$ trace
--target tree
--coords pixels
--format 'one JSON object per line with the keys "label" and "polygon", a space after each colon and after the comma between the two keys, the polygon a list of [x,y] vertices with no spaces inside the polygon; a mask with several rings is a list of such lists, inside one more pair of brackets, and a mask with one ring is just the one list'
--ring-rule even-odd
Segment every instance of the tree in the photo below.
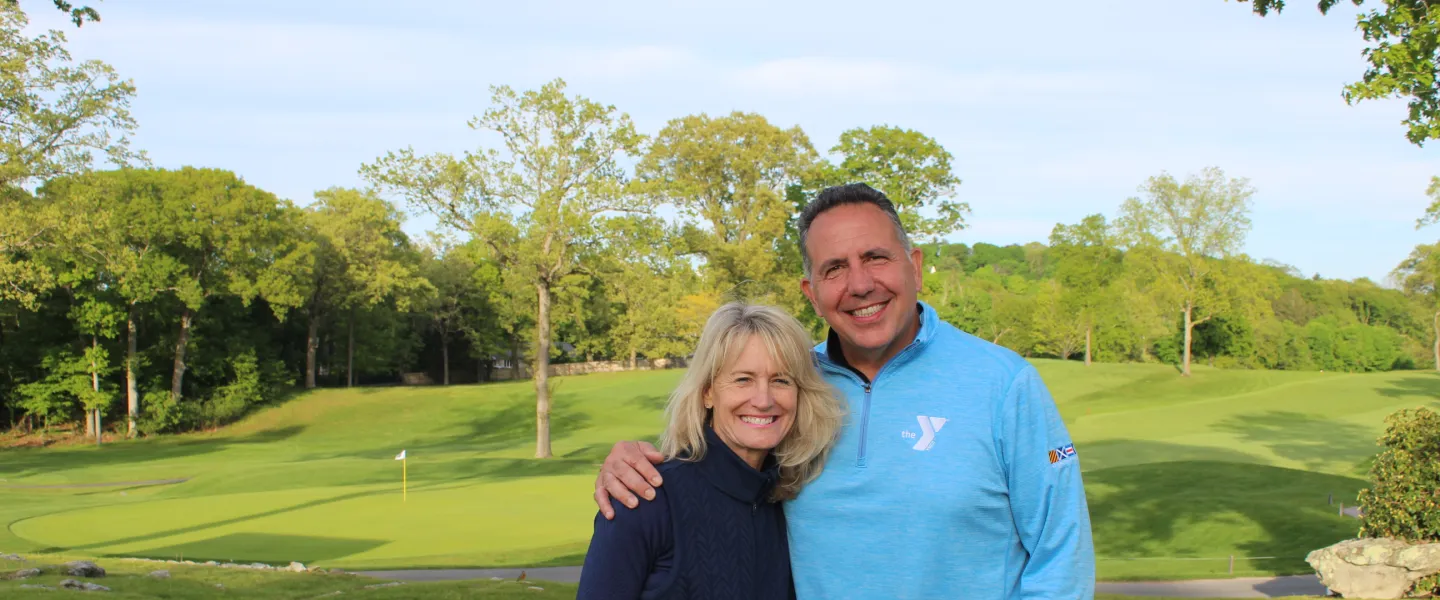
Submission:
{"label": "tree", "polygon": [[[81,27],[86,22],[100,22],[100,15],[95,9],[89,6],[84,6],[76,7],[70,2],[66,0],[52,0],[56,9],[69,14],[72,21],[77,27]],[[19,6],[19,0],[3,0],[6,6],[18,10]]]}
{"label": "tree", "polygon": [[1040,284],[1036,295],[1033,317],[1030,324],[1035,349],[1040,352],[1053,355],[1062,360],[1067,360],[1078,350],[1082,343],[1086,343],[1088,364],[1088,351],[1089,331],[1077,315],[1081,308],[1073,303],[1075,296],[1057,280],[1049,280]]}
{"label": "tree", "polygon": [[445,226],[468,232],[486,245],[503,268],[525,278],[535,292],[535,386],[537,398],[537,458],[550,458],[548,365],[550,360],[552,291],[567,277],[585,271],[584,250],[599,243],[602,232],[595,224],[597,217],[614,212],[647,211],[651,206],[644,198],[627,193],[623,159],[638,153],[644,141],[627,115],[581,96],[565,96],[565,83],[557,78],[535,91],[517,93],[507,86],[492,87],[492,107],[469,123],[472,128],[492,130],[503,138],[506,156],[492,149],[466,154],[461,158],[443,154],[417,156],[411,148],[391,153],[361,168],[365,177],[382,188],[402,194],[408,201],[434,213]]}
{"label": "tree", "polygon": [[183,396],[183,380],[186,369],[185,359],[194,319],[209,298],[218,294],[235,295],[247,304],[256,297],[264,297],[276,316],[283,319],[288,309],[300,305],[304,299],[295,273],[303,271],[299,265],[307,261],[308,248],[300,243],[300,214],[287,202],[281,202],[272,194],[250,185],[229,171],[186,167],[179,170],[156,170],[153,189],[160,199],[158,217],[172,221],[176,236],[163,250],[177,261],[179,274],[173,291],[182,304],[175,346],[170,393],[172,401],[179,402]]}
{"label": "tree", "polygon": [[371,192],[344,188],[329,188],[315,193],[316,202],[305,209],[306,225],[314,250],[313,264],[302,287],[308,321],[308,330],[305,387],[315,388],[316,353],[320,325],[326,317],[345,313],[347,328],[346,387],[354,384],[354,311],[394,298],[400,311],[407,310],[412,297],[422,296],[433,290],[419,272],[408,238],[400,229],[404,218],[390,203]]}
{"label": "tree", "polygon": [[624,216],[608,220],[604,225],[615,232],[609,237],[614,241],[604,254],[605,259],[599,275],[612,292],[619,313],[617,323],[610,329],[610,336],[618,358],[627,358],[631,369],[636,368],[638,355],[643,354],[651,358],[689,354],[689,348],[680,342],[680,325],[677,321],[677,308],[684,293],[694,290],[694,285],[687,285],[694,276],[688,266],[678,259],[674,250],[672,232],[667,232],[663,222],[653,217]]}
{"label": "tree", "polygon": [[1437,371],[1440,371],[1440,243],[1419,245],[1411,253],[1393,272],[1406,293],[1421,299],[1430,308],[1434,339],[1432,347]]}
{"label": "tree", "polygon": [[1050,237],[1051,247],[1048,252],[1055,264],[1056,278],[1063,286],[1065,293],[1063,304],[1073,307],[1085,340],[1085,365],[1092,363],[1094,330],[1098,312],[1101,308],[1111,282],[1120,275],[1121,267],[1121,253],[1114,247],[1110,227],[1103,215],[1095,214],[1086,217],[1076,225],[1057,224]]}
{"label": "tree", "polygon": [[[939,142],[917,131],[880,124],[867,129],[857,128],[843,132],[838,144],[830,149],[830,153],[839,153],[842,158],[833,175],[835,183],[864,182],[884,192],[894,203],[907,232],[918,241],[936,240],[965,227],[965,216],[971,212],[968,203],[950,200],[962,181],[953,174],[951,163],[953,157]],[[921,213],[932,209],[937,215],[929,218]]]}
{"label": "tree", "polygon": [[1253,190],[1244,178],[1230,179],[1220,169],[1212,167],[1190,177],[1182,184],[1166,173],[1152,177],[1140,188],[1146,199],[1130,198],[1121,207],[1122,216],[1117,226],[1130,250],[1142,257],[1141,265],[1149,270],[1151,289],[1162,304],[1169,304],[1183,315],[1183,337],[1182,376],[1190,376],[1192,336],[1194,326],[1226,311],[1230,299],[1225,292],[1224,272],[1219,261],[1239,252],[1250,226],[1248,213]]}
{"label": "tree", "polygon": [[138,325],[141,306],[166,293],[177,291],[184,269],[183,265],[164,249],[178,243],[177,221],[165,209],[161,193],[163,174],[157,171],[124,169],[69,176],[49,180],[39,191],[45,205],[60,214],[85,216],[56,231],[62,243],[56,244],[73,262],[93,269],[123,306],[127,343],[125,362],[127,409],[127,436],[134,438],[140,409],[138,382]]}
{"label": "tree", "polygon": [[9,300],[33,307],[37,297],[51,287],[54,275],[42,264],[28,259],[35,251],[55,243],[54,232],[68,228],[82,215],[65,213],[37,200],[20,187],[38,181],[91,169],[98,152],[117,165],[144,160],[144,155],[130,152],[128,137],[137,126],[128,109],[135,90],[131,81],[121,81],[112,67],[96,60],[75,63],[65,48],[65,34],[54,30],[31,38],[23,32],[29,21],[14,0],[0,3],[0,56],[4,57],[0,75],[0,147],[0,301]]}
{"label": "tree", "polygon": [[662,201],[672,203],[687,217],[700,220],[704,229],[691,229],[687,238],[694,252],[703,256],[715,290],[725,294],[740,286],[752,286],[756,291],[748,295],[760,298],[779,290],[790,275],[778,273],[778,241],[783,240],[793,205],[787,198],[788,188],[812,176],[818,159],[806,135],[797,127],[781,129],[758,114],[737,112],[724,116],[692,115],[670,121],[660,132],[636,171],[643,190]]}
{"label": "tree", "polygon": [[[1369,64],[1360,81],[1347,84],[1342,93],[1349,104],[1362,100],[1392,98],[1408,98],[1407,139],[1420,147],[1428,140],[1440,138],[1440,5],[1426,0],[1379,0],[1380,8],[1373,8],[1357,16],[1357,28],[1371,45],[1361,52]],[[1252,10],[1263,17],[1273,11],[1280,14],[1285,7],[1285,0],[1249,0]],[[1316,7],[1325,15],[1342,0],[1319,0]],[[1366,0],[1349,0],[1355,7],[1364,5]]]}

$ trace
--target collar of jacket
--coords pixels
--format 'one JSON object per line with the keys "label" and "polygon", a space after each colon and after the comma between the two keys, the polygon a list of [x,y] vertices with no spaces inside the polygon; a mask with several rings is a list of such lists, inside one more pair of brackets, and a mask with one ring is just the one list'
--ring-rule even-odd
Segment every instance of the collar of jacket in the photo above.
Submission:
{"label": "collar of jacket", "polygon": [[[882,366],[882,370],[891,363],[897,363],[909,359],[907,350],[911,348],[923,349],[934,337],[938,331],[939,320],[933,308],[922,301],[917,301],[917,311],[920,323],[914,340],[893,357],[890,362]],[[839,337],[833,328],[828,328],[826,341],[815,347],[816,357],[822,367],[851,373],[868,383],[868,379],[851,365],[843,354]]]}
{"label": "collar of jacket", "polygon": [[755,469],[743,460],[720,439],[708,422],[704,428],[706,440],[706,453],[702,459],[694,463],[705,479],[722,492],[740,501],[752,504],[767,501],[769,495],[779,478],[779,467],[773,452],[768,454],[760,470]]}

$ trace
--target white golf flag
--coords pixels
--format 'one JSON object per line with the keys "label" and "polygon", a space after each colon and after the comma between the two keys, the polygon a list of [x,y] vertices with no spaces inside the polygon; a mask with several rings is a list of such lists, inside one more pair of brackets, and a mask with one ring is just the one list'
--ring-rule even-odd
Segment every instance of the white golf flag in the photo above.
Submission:
{"label": "white golf flag", "polygon": [[395,458],[395,460],[404,460],[406,457],[406,451],[402,449],[402,452],[398,454]]}

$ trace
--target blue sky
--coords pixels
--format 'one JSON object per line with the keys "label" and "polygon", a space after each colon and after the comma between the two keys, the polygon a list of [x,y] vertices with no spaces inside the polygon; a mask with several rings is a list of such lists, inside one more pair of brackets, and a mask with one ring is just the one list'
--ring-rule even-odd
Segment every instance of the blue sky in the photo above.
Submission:
{"label": "blue sky", "polygon": [[[560,76],[578,93],[624,110],[649,134],[669,119],[699,112],[754,111],[783,126],[800,125],[823,153],[849,127],[889,124],[916,129],[938,139],[955,157],[959,199],[971,204],[970,227],[951,238],[964,243],[1045,241],[1053,225],[1100,211],[1108,216],[1150,176],[1165,170],[1180,177],[1212,165],[1250,181],[1257,191],[1246,252],[1328,277],[1382,279],[1418,243],[1435,241],[1440,227],[1416,230],[1430,176],[1440,175],[1440,151],[1405,142],[1402,100],[1345,105],[1340,89],[1365,69],[1351,7],[1321,18],[1311,0],[1294,0],[1286,14],[1261,19],[1233,0],[1113,0],[1043,3],[1029,16],[998,2],[610,2],[130,1],[94,2],[104,21],[77,30],[46,0],[26,0],[34,27],[63,29],[77,58],[100,58],[137,83],[138,144],[159,167],[204,166],[232,169],[252,183],[305,205],[316,190],[334,185],[361,186],[357,167],[396,148],[456,152],[493,142],[465,124],[488,106],[490,84],[529,89]],[[406,229],[421,230],[434,220],[416,218]]]}

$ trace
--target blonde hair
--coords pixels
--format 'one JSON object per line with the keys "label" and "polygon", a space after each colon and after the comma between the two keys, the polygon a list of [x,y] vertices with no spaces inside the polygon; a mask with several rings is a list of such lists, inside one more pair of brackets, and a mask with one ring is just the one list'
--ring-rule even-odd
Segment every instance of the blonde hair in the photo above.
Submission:
{"label": "blonde hair", "polygon": [[753,335],[760,339],[769,352],[771,358],[796,386],[797,398],[794,421],[791,430],[773,451],[778,463],[780,476],[771,496],[772,501],[793,499],[803,487],[818,476],[839,432],[846,408],[833,389],[821,377],[811,350],[812,342],[800,322],[776,307],[733,302],[720,307],[708,319],[690,365],[677,388],[671,394],[666,410],[667,426],[660,439],[660,450],[666,459],[701,460],[706,450],[705,428],[709,411],[704,407],[704,397],[723,368],[737,357]]}

